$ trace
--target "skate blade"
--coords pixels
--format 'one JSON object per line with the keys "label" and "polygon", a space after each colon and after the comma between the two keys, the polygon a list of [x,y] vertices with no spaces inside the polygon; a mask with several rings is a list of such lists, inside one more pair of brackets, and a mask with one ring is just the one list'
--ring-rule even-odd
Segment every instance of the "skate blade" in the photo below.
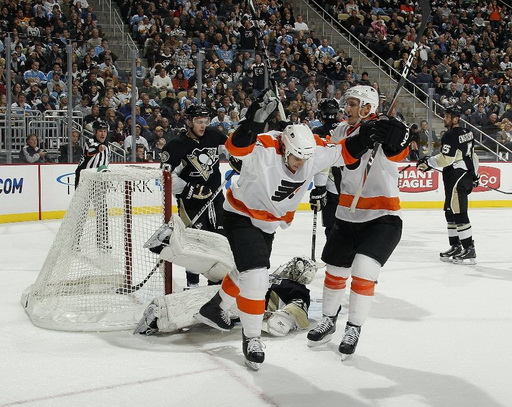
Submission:
{"label": "skate blade", "polygon": [[453,262],[453,258],[451,257],[440,257],[440,260],[443,262]]}
{"label": "skate blade", "polygon": [[466,259],[462,260],[454,259],[453,262],[454,264],[469,265],[473,265],[477,264],[476,259],[472,258],[474,259]]}
{"label": "skate blade", "polygon": [[250,361],[246,359],[245,358],[244,364],[250,369],[254,371],[258,371],[260,369],[261,363],[258,363]]}
{"label": "skate blade", "polygon": [[213,328],[218,330],[222,332],[228,332],[231,330],[219,326],[212,321],[206,318],[202,315],[200,313],[196,313],[193,317],[198,321]]}
{"label": "skate blade", "polygon": [[342,352],[341,357],[341,362],[343,362],[349,359],[350,359],[353,354],[343,354]]}
{"label": "skate blade", "polygon": [[332,333],[331,335],[327,335],[326,337],[319,341],[315,341],[309,340],[308,343],[308,347],[315,347],[326,343],[330,341],[332,337]]}

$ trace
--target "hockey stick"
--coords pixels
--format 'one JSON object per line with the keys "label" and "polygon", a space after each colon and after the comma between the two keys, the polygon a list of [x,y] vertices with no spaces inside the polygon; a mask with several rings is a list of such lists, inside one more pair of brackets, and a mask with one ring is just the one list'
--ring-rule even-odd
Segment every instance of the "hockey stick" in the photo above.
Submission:
{"label": "hockey stick", "polygon": [[317,219],[318,211],[316,207],[315,206],[313,213],[313,222],[312,237],[311,258],[313,262],[316,262],[316,245],[317,225]]}
{"label": "hockey stick", "polygon": [[313,211],[313,219],[312,238],[311,255],[311,259],[315,264],[315,268],[319,269],[325,266],[325,263],[318,261],[316,261],[316,245],[317,229],[317,225],[318,209],[315,207]]}
{"label": "hockey stick", "polygon": [[[422,15],[422,21],[418,31],[416,40],[407,60],[399,81],[397,85],[391,102],[385,114],[388,116],[394,109],[398,99],[399,94],[406,80],[410,70],[414,56],[419,46],[418,44],[422,37],[427,25],[431,12],[430,0],[419,0],[419,3]],[[371,153],[364,172],[349,209],[350,212],[355,212],[356,207],[364,186],[368,177],[376,155],[380,147],[380,143],[376,142]]]}
{"label": "hockey stick", "polygon": [[[193,218],[190,223],[187,227],[192,227],[198,220],[202,215],[211,205],[215,199],[223,189],[227,183],[237,171],[232,170],[222,183],[212,195],[208,201]],[[148,274],[144,280],[137,284],[129,287],[120,287],[116,289],[116,294],[129,294],[137,291],[145,285],[149,280],[152,276],[159,268],[164,261],[159,259],[153,268]],[[157,238],[161,231],[161,227],[147,240],[150,241]],[[148,242],[144,246],[145,248]]]}
{"label": "hockey stick", "polygon": [[[264,58],[269,80],[272,84],[274,91],[278,100],[278,111],[283,121],[287,121],[287,117],[285,112],[284,107],[279,96],[279,89],[277,81],[271,76],[272,68],[271,68],[269,52],[263,38],[263,33],[259,29],[260,46],[263,51],[265,58]],[[250,7],[254,25],[257,26],[257,12],[253,0],[248,0],[249,7]]]}
{"label": "hockey stick", "polygon": [[402,173],[412,166],[410,163],[409,165],[408,165],[400,170],[399,173],[400,174]]}
{"label": "hockey stick", "polygon": [[[512,195],[512,191],[504,191],[496,188],[481,184],[477,185],[503,194]],[[435,168],[432,167],[432,170],[436,171],[442,174],[443,172],[442,170]]]}

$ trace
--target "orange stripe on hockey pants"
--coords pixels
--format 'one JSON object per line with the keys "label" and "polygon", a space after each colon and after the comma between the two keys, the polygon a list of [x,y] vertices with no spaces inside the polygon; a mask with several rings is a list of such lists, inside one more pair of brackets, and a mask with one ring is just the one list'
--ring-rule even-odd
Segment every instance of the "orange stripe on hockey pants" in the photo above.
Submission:
{"label": "orange stripe on hockey pants", "polygon": [[224,292],[230,296],[235,298],[239,295],[240,291],[239,287],[235,284],[228,274],[224,278],[222,282],[221,287]]}
{"label": "orange stripe on hockey pants", "polygon": [[337,290],[345,289],[346,288],[346,284],[347,278],[343,277],[335,276],[326,272],[324,282],[324,286],[330,289]]}
{"label": "orange stripe on hockey pants", "polygon": [[260,315],[264,314],[265,310],[265,300],[254,300],[239,296],[237,298],[237,306],[240,311],[252,315]]}
{"label": "orange stripe on hockey pants", "polygon": [[358,294],[366,296],[372,296],[374,295],[375,287],[375,282],[373,281],[362,279],[358,277],[354,276],[352,276],[351,290]]}

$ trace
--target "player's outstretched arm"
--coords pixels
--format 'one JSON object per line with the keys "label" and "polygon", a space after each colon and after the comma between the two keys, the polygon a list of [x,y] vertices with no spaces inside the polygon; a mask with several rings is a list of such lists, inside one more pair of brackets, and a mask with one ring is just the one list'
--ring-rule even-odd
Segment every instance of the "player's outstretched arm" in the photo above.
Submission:
{"label": "player's outstretched arm", "polygon": [[245,117],[240,124],[231,137],[231,143],[236,147],[246,147],[254,143],[258,134],[264,131],[265,125],[271,120],[277,109],[278,104],[278,100],[270,89],[264,89],[261,93],[248,109]]}

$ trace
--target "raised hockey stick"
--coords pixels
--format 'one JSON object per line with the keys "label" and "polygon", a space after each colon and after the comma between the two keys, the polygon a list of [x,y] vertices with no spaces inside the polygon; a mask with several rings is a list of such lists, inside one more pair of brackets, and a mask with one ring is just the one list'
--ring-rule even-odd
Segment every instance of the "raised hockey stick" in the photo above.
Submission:
{"label": "raised hockey stick", "polygon": [[[279,96],[279,87],[277,81],[272,77],[271,73],[272,71],[270,62],[270,58],[269,54],[268,49],[263,38],[263,33],[259,29],[260,42],[260,46],[263,51],[264,55],[264,59],[268,74],[269,80],[272,84],[273,89],[278,99],[278,111],[280,115],[282,121],[287,121],[288,120],[282,103]],[[257,26],[257,12],[253,0],[248,0],[249,7],[250,7],[254,25]]]}
{"label": "raised hockey stick", "polygon": [[[193,218],[190,223],[187,227],[192,227],[198,220],[201,216],[211,205],[215,199],[236,172],[237,171],[232,170],[225,179],[222,183],[212,195],[208,201]],[[160,267],[164,260],[159,259],[153,268],[148,274],[144,280],[135,285],[128,287],[120,287],[116,289],[116,294],[129,294],[137,291],[143,287]],[[160,227],[148,240],[148,242],[157,238],[161,231]],[[147,241],[144,246],[145,248],[147,245]],[[166,227],[168,225],[162,225]]]}
{"label": "raised hockey stick", "polygon": [[[426,28],[431,12],[430,0],[419,0],[419,3],[422,15],[422,21],[418,31],[416,40],[407,60],[396,88],[392,99],[388,109],[384,115],[389,115],[393,110],[397,102],[399,94],[408,77],[414,56],[419,46],[419,42]],[[355,193],[349,209],[350,212],[355,212],[356,207],[364,186],[368,177],[376,155],[380,147],[380,143],[376,142],[369,158],[358,188]]]}

